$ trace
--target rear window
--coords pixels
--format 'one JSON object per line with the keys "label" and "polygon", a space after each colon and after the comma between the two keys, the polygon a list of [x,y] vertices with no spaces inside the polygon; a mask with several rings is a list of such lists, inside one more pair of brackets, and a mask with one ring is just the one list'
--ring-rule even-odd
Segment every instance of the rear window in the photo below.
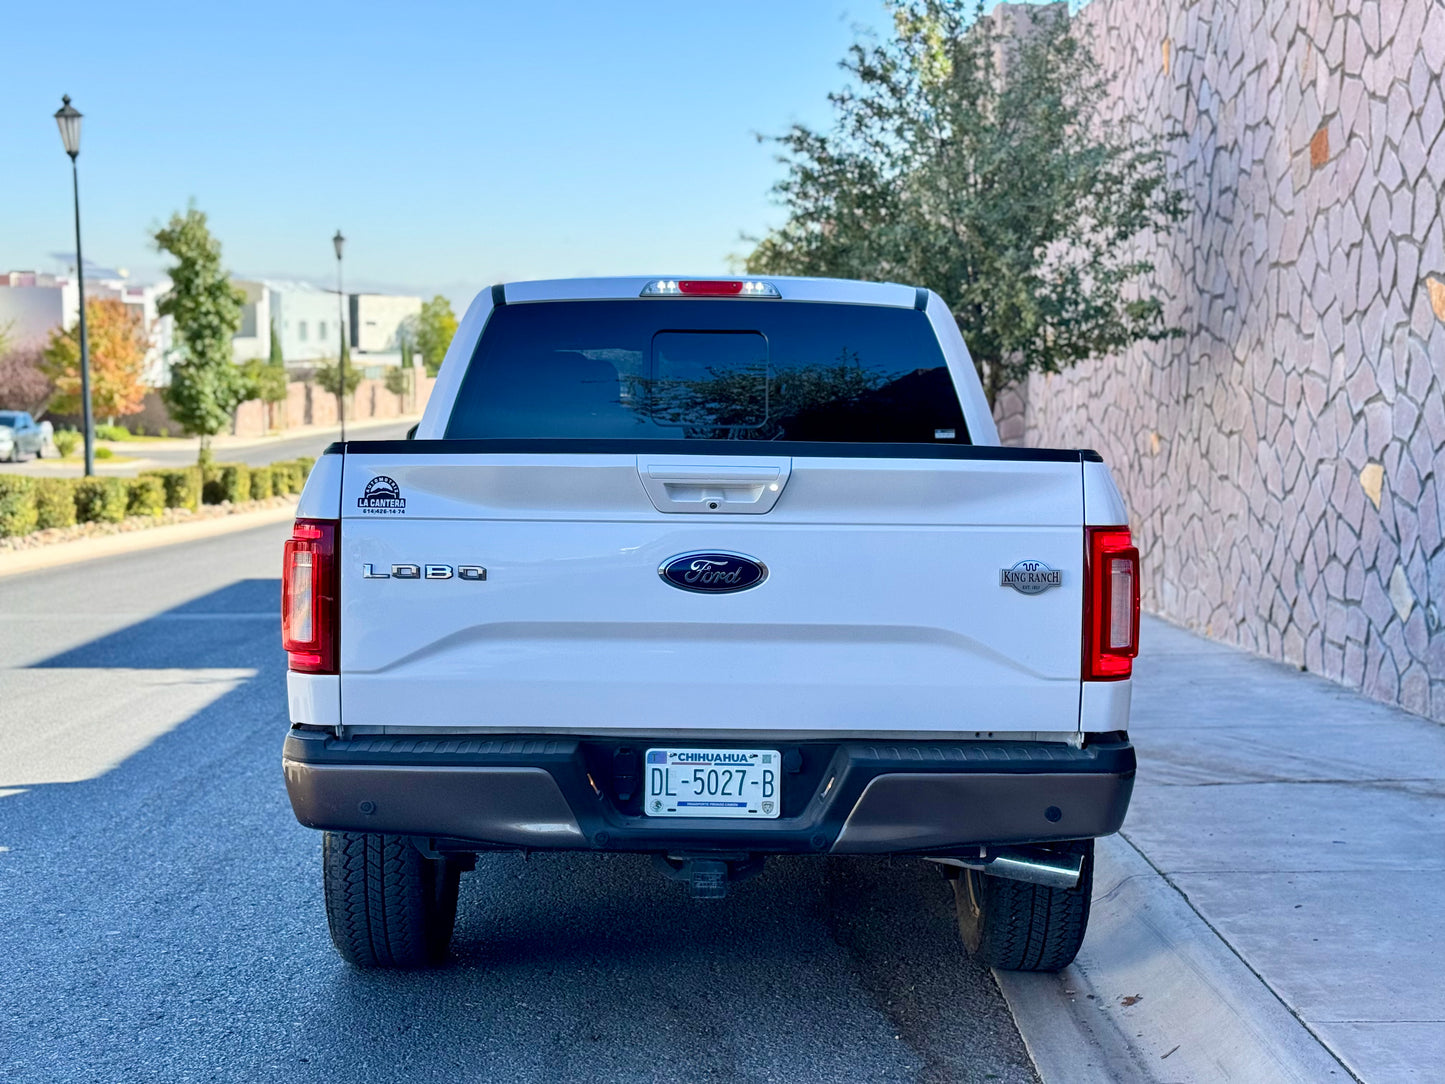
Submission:
{"label": "rear window", "polygon": [[493,311],[462,382],[445,434],[447,438],[730,440],[872,443],[969,443],[959,402],[938,343],[925,314],[917,310],[858,305],[768,301],[643,299],[510,304]]}

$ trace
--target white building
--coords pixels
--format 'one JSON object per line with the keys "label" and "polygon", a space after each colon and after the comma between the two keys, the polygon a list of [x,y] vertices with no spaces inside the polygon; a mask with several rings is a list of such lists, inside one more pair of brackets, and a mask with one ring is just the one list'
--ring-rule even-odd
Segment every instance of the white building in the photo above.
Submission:
{"label": "white building", "polygon": [[307,362],[336,357],[340,350],[342,313],[335,293],[304,282],[277,280],[232,280],[245,294],[241,328],[234,340],[235,357],[238,361],[269,357],[272,328],[280,340],[283,357],[287,363]]}
{"label": "white building", "polygon": [[[335,292],[300,281],[232,279],[234,285],[245,293],[241,328],[233,340],[236,361],[270,357],[272,328],[280,340],[283,359],[289,364],[333,359],[339,354],[342,316]],[[399,359],[398,333],[403,321],[421,312],[421,298],[374,294],[352,294],[347,297],[345,332],[355,363],[361,366],[394,365]]]}
{"label": "white building", "polygon": [[362,353],[386,353],[399,352],[401,345],[399,333],[402,326],[408,319],[418,316],[422,306],[421,298],[417,297],[354,292],[349,298],[350,308],[351,348]]}
{"label": "white building", "polygon": [[[73,326],[79,318],[79,286],[73,274],[58,275],[32,271],[12,271],[0,274],[0,327],[7,327],[11,341],[20,346],[44,345],[55,328]],[[151,347],[147,355],[143,381],[152,387],[168,384],[170,364],[174,358],[174,327],[172,318],[158,316],[157,303],[171,285],[167,279],[155,284],[131,283],[125,270],[91,269],[84,284],[87,300],[118,300],[140,317],[150,337]]]}

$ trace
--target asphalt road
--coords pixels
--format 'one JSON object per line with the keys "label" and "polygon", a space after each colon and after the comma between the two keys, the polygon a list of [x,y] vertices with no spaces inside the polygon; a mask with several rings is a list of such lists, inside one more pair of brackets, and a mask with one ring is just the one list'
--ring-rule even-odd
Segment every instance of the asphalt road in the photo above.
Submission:
{"label": "asphalt road", "polygon": [[295,824],[285,799],[278,762],[285,725],[284,662],[277,643],[278,567],[284,527],[272,527],[0,580],[0,1078],[9,1081],[249,1080],[724,1081],[1036,1081],[1036,1077],[991,975],[961,952],[943,878],[921,861],[782,859],[720,901],[694,902],[639,857],[574,855],[490,856],[464,876],[453,963],[434,973],[365,973],[342,964],[330,947],[320,895],[320,836]]}

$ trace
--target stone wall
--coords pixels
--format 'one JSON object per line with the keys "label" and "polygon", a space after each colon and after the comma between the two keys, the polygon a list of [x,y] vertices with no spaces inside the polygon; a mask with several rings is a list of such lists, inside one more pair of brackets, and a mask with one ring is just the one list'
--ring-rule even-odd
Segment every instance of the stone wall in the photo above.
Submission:
{"label": "stone wall", "polygon": [[1153,284],[1183,335],[1013,388],[997,405],[1005,438],[1030,444],[1094,447],[1107,457],[1126,496],[1142,553],[1146,607],[1178,623],[1316,672],[1438,720],[1445,720],[1445,228],[1441,205],[1445,184],[1445,0],[1092,0],[1076,15],[1112,78],[1115,120],[1169,136],[1177,182],[1189,195],[1190,215],[1165,242],[1147,245],[1158,269]]}

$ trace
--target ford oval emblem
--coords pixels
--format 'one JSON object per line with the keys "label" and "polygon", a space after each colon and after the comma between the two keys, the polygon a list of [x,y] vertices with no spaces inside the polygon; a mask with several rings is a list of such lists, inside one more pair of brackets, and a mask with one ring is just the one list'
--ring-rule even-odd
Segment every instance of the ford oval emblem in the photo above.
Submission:
{"label": "ford oval emblem", "polygon": [[759,585],[767,578],[768,570],[761,561],[739,554],[703,552],[679,555],[669,559],[658,568],[659,575],[672,586],[685,590],[704,593],[725,593],[745,590]]}

